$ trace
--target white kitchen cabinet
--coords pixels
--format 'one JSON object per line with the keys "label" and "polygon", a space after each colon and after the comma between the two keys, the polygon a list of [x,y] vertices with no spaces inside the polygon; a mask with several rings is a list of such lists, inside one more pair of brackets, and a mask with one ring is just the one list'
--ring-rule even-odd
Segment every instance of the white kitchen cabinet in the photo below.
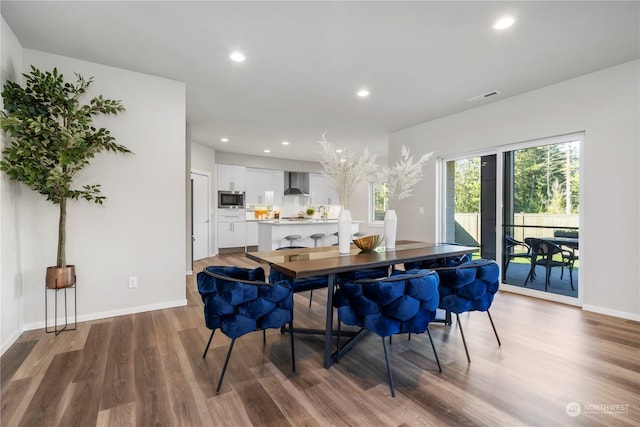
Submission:
{"label": "white kitchen cabinet", "polygon": [[258,221],[246,221],[246,246],[258,246]]}
{"label": "white kitchen cabinet", "polygon": [[262,169],[246,168],[246,203],[253,205],[265,205],[270,206],[277,205],[281,205],[284,191],[284,175],[282,171],[267,169]]}
{"label": "white kitchen cabinet", "polygon": [[339,205],[340,201],[337,193],[333,188],[329,178],[322,174],[310,173],[309,176],[309,184],[310,196],[309,205]]}
{"label": "white kitchen cabinet", "polygon": [[219,209],[217,217],[217,228],[218,248],[221,249],[227,248],[246,247],[246,211],[242,209]]}
{"label": "white kitchen cabinet", "polygon": [[241,192],[246,191],[246,167],[244,166],[221,164],[217,164],[217,186],[219,191],[236,191]]}

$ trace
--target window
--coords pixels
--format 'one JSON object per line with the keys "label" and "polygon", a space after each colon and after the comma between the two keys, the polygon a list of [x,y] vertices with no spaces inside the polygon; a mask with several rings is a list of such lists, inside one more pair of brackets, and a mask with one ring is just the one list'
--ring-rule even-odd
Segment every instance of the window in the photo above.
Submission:
{"label": "window", "polygon": [[387,183],[376,183],[370,182],[370,222],[380,222],[384,220],[385,212],[388,207],[388,203],[389,195]]}

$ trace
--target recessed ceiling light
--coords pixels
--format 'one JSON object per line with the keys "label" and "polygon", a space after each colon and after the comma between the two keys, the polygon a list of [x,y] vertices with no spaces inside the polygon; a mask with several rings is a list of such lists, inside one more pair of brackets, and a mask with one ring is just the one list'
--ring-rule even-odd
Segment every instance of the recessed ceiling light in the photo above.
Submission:
{"label": "recessed ceiling light", "polygon": [[282,145],[289,145],[289,141],[282,141]]}
{"label": "recessed ceiling light", "polygon": [[270,149],[266,149],[265,148],[264,153],[269,153],[272,151]]}
{"label": "recessed ceiling light", "polygon": [[343,150],[341,149],[336,149],[336,153],[342,153]]}
{"label": "recessed ceiling light", "polygon": [[493,28],[497,30],[501,30],[506,29],[512,26],[516,22],[516,18],[513,16],[506,16],[499,19],[494,23]]}
{"label": "recessed ceiling light", "polygon": [[370,93],[367,89],[362,89],[358,91],[357,94],[358,97],[368,97]]}
{"label": "recessed ceiling light", "polygon": [[227,138],[221,138],[221,140],[219,141],[224,142],[229,142],[229,139]]}
{"label": "recessed ceiling light", "polygon": [[243,53],[238,51],[234,51],[229,55],[230,59],[236,62],[244,62],[246,58],[246,57]]}

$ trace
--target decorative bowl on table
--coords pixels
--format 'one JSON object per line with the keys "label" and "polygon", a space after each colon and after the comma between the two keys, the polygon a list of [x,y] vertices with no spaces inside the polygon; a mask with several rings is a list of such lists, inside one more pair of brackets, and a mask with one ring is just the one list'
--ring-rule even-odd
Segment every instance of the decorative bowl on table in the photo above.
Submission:
{"label": "decorative bowl on table", "polygon": [[364,252],[373,252],[375,248],[379,246],[382,242],[384,236],[378,235],[370,235],[359,238],[353,239],[353,243]]}

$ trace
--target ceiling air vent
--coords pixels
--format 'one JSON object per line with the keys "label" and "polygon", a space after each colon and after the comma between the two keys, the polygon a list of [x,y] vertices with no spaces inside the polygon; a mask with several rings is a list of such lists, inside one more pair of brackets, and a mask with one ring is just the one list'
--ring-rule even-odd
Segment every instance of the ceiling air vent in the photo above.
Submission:
{"label": "ceiling air vent", "polygon": [[470,98],[466,101],[473,102],[484,99],[500,94],[500,92],[495,90],[494,90],[481,95]]}

